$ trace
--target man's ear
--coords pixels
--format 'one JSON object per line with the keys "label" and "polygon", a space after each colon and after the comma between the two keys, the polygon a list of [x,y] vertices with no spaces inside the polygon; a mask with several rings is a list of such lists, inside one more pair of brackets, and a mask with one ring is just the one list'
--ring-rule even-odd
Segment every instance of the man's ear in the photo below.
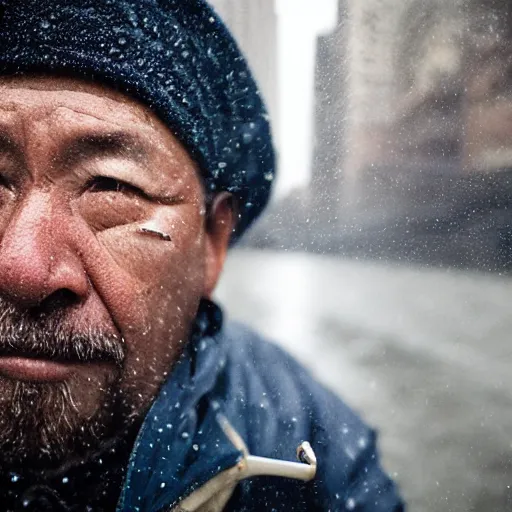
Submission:
{"label": "man's ear", "polygon": [[203,295],[206,298],[211,298],[221,273],[225,260],[230,241],[236,221],[236,206],[233,196],[227,192],[223,192],[215,196],[207,214],[206,221],[205,248],[205,279]]}

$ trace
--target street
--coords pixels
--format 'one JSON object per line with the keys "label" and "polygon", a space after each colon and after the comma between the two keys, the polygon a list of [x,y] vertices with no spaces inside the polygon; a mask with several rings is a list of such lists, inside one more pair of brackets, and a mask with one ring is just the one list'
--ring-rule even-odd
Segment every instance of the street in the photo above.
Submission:
{"label": "street", "polygon": [[512,279],[494,274],[423,268],[343,259],[331,256],[237,250],[231,253],[217,296],[229,318],[245,321],[283,346],[309,367],[317,377],[337,393],[379,431],[384,465],[399,484],[411,511],[488,512],[512,510],[512,373],[510,368],[512,323]]}

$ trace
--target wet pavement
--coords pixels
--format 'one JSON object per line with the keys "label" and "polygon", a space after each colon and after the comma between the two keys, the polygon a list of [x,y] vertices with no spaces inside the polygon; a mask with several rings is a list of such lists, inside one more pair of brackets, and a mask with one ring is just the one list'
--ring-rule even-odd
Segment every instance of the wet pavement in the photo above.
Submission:
{"label": "wet pavement", "polygon": [[404,267],[395,265],[353,261],[317,255],[248,251],[234,251],[230,256],[225,275],[218,291],[218,298],[225,305],[228,317],[245,321],[281,344],[311,369],[316,376],[339,394],[369,422],[379,430],[384,465],[399,483],[412,512],[448,511],[453,512],[500,512],[512,510],[512,294],[512,278],[474,272]]}

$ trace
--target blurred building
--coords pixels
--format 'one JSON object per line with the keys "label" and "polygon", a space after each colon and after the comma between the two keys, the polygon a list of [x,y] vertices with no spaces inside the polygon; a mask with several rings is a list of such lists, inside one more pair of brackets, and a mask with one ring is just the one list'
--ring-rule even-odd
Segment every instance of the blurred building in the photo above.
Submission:
{"label": "blurred building", "polygon": [[[314,202],[324,204],[326,209],[332,211],[337,208],[340,200],[339,192],[342,188],[343,176],[342,170],[346,156],[346,128],[347,100],[347,71],[346,0],[339,0],[338,15],[338,24],[333,32],[320,36],[317,41],[315,75],[315,85],[314,148],[311,185]],[[320,206],[316,203],[315,208]]]}
{"label": "blurred building", "polygon": [[442,172],[483,171],[512,166],[511,116],[512,112],[512,5],[508,2],[497,0],[456,0],[449,2],[438,0],[372,0],[364,3],[354,0],[340,0],[340,27],[331,35],[320,38],[318,45],[317,101],[317,153],[314,164],[322,164],[328,160],[328,168],[336,167],[342,178],[345,202],[362,191],[357,185],[369,169],[377,167],[383,169],[408,167],[410,171],[435,168]]}
{"label": "blurred building", "polygon": [[397,257],[401,259],[486,268],[512,268],[512,4],[504,0],[349,0],[339,0],[340,25],[333,33],[319,38],[317,53],[314,179],[312,193],[314,197],[316,224],[306,245],[320,251],[335,251],[370,257]]}
{"label": "blurred building", "polygon": [[241,48],[246,55],[260,87],[269,110],[275,138],[279,132],[278,127],[279,120],[278,106],[278,23],[274,0],[209,0],[226,24],[234,34]]}

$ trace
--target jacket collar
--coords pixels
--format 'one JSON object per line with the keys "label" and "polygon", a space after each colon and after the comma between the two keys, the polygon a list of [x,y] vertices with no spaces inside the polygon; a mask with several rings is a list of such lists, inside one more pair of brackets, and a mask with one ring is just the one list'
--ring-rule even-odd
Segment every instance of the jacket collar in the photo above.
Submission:
{"label": "jacket collar", "polygon": [[241,459],[242,454],[229,440],[218,421],[220,405],[208,397],[227,361],[221,333],[222,317],[220,309],[211,302],[203,301],[200,307],[192,339],[148,413],[136,441],[131,455],[124,487],[117,508],[118,512],[128,510],[154,512],[170,508],[219,473],[232,467]]}

